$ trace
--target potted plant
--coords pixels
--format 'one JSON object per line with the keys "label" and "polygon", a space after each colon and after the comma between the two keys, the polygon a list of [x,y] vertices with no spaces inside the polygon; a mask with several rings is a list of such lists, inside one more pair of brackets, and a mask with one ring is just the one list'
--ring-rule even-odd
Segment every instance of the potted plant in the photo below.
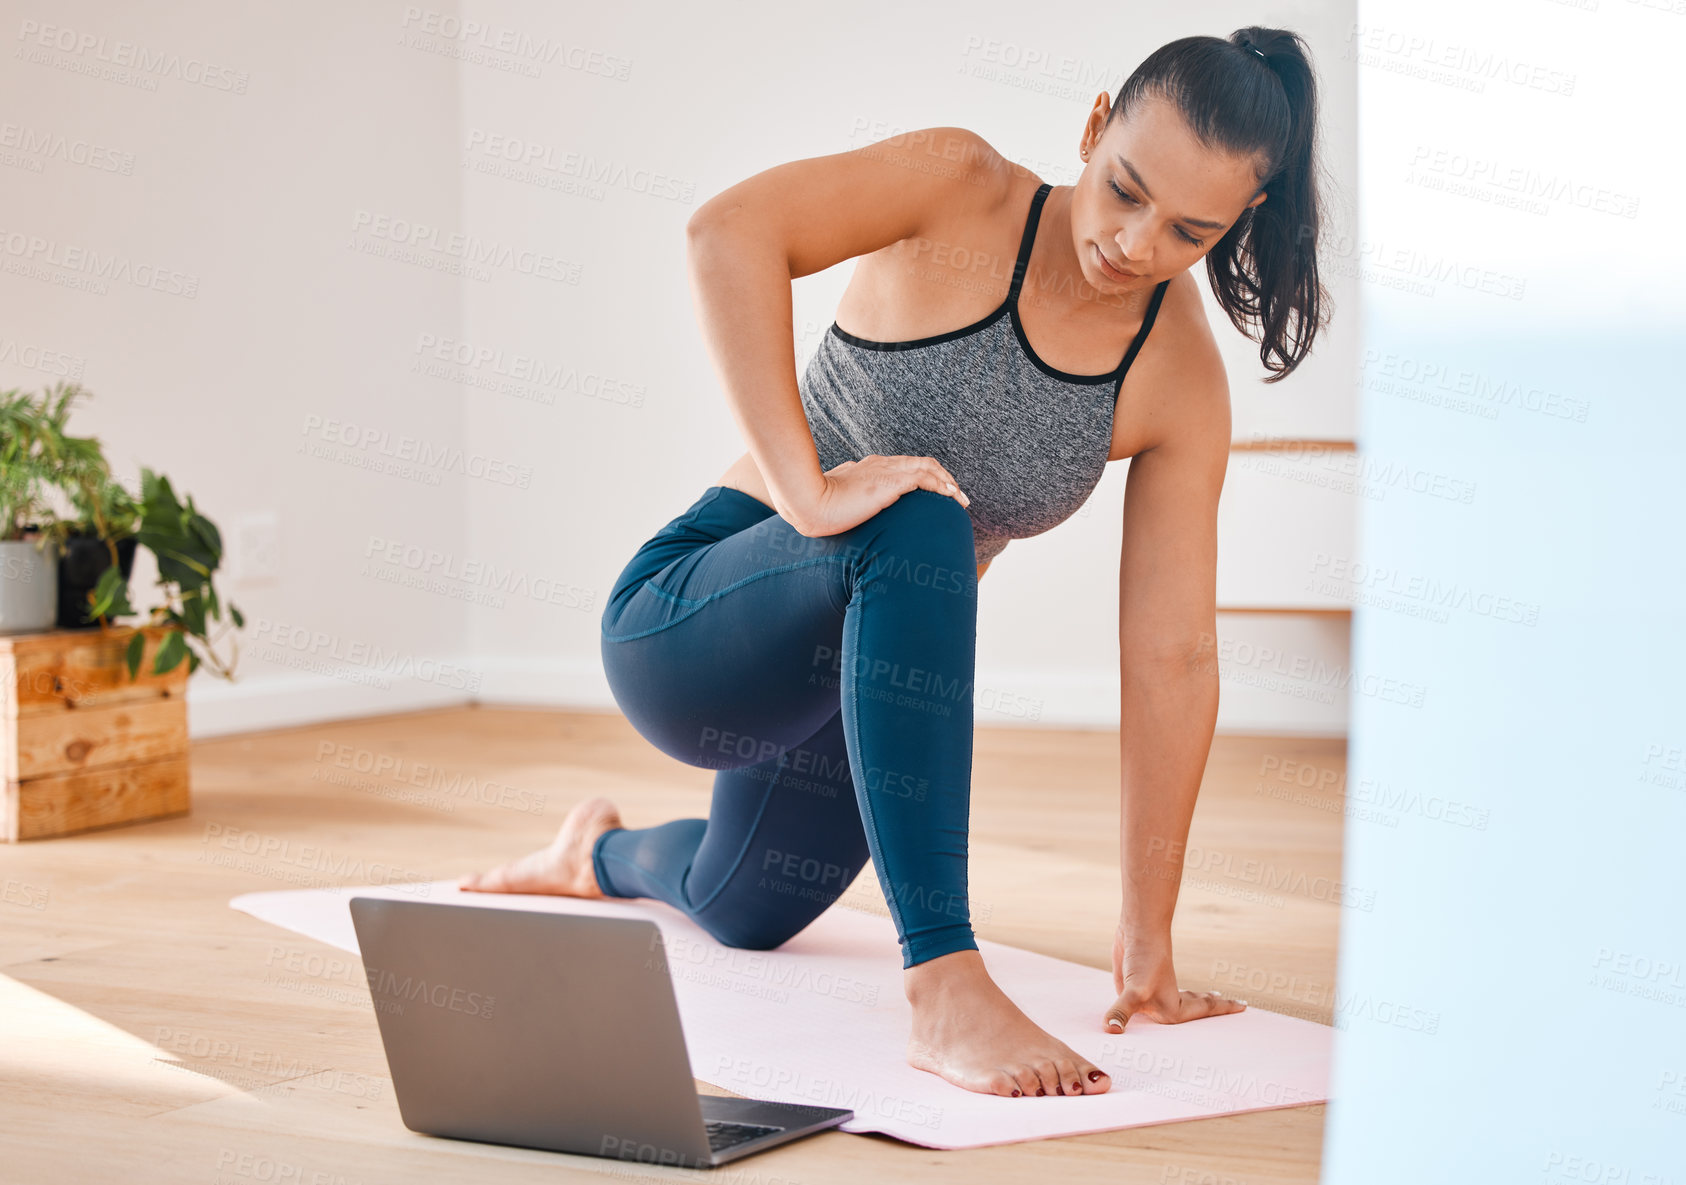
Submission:
{"label": "potted plant", "polygon": [[[232,680],[237,649],[225,664],[208,632],[212,622],[222,622],[224,610],[212,578],[223,557],[220,533],[188,497],[183,505],[167,478],[143,466],[141,498],[137,501],[112,474],[97,437],[72,437],[65,428],[71,404],[85,391],[79,386],[60,383],[37,404],[11,391],[0,397],[0,434],[4,434],[7,409],[25,426],[35,461],[23,471],[34,475],[37,497],[34,506],[44,520],[38,530],[64,558],[55,582],[67,587],[59,623],[70,628],[108,624],[107,618],[138,615],[127,595],[135,545],[145,545],[155,556],[164,603],[149,610],[147,624],[171,629],[157,650],[152,671],[163,675],[186,658],[190,674],[203,663],[221,677]],[[126,660],[132,679],[137,674],[146,636],[137,631],[127,647]],[[56,488],[70,509],[58,513],[41,494],[44,488]],[[226,607],[234,628],[244,627],[244,617],[231,601]]]}
{"label": "potted plant", "polygon": [[[232,681],[238,650],[231,638],[227,664],[217,654],[216,643],[229,628],[243,628],[244,617],[232,601],[225,606],[232,625],[223,627],[214,639],[209,633],[211,622],[223,622],[224,606],[214,586],[213,575],[224,556],[219,532],[214,523],[198,511],[190,495],[180,501],[167,478],[143,466],[139,524],[135,538],[153,553],[158,571],[157,586],[164,591],[164,603],[150,609],[149,624],[173,627],[156,654],[152,673],[166,673],[186,657],[191,675],[203,662],[218,676]],[[107,567],[101,575],[89,610],[95,616],[136,614],[128,599],[127,578],[118,567]],[[137,633],[128,644],[126,659],[132,678],[138,669],[144,646],[144,635]],[[188,646],[189,638],[197,640],[198,648]]]}
{"label": "potted plant", "polygon": [[51,628],[57,613],[57,549],[51,528],[54,518],[50,496],[55,484],[55,464],[42,445],[41,412],[32,398],[17,391],[0,392],[0,633],[17,633]]}

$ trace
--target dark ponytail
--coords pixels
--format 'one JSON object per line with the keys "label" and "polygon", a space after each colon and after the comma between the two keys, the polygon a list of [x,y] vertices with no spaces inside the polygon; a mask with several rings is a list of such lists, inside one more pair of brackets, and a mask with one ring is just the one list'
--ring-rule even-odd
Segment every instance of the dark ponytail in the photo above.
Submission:
{"label": "dark ponytail", "polygon": [[1265,170],[1259,179],[1267,198],[1246,211],[1206,255],[1209,281],[1220,305],[1240,332],[1259,326],[1260,359],[1275,383],[1288,375],[1309,352],[1316,332],[1326,324],[1328,296],[1318,278],[1317,251],[1322,216],[1317,185],[1317,88],[1308,52],[1301,38],[1290,30],[1248,26],[1229,37],[1192,36],[1167,43],[1142,62],[1121,87],[1106,120],[1124,115],[1139,99],[1157,97],[1172,102],[1202,145],[1224,154],[1259,157]]}

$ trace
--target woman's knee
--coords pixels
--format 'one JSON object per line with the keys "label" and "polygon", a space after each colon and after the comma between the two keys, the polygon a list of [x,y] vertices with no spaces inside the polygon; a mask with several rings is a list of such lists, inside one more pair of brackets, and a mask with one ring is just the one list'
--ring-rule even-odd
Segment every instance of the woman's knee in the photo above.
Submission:
{"label": "woman's knee", "polygon": [[783,911],[777,914],[763,913],[758,916],[746,916],[746,911],[729,914],[724,911],[694,918],[717,942],[732,948],[758,951],[772,950],[782,945],[813,922],[823,908],[812,913]]}
{"label": "woman's knee", "polygon": [[904,493],[873,517],[898,522],[907,520],[932,530],[971,534],[971,520],[967,509],[954,497],[920,487]]}
{"label": "woman's knee", "polygon": [[896,500],[853,529],[871,546],[894,549],[898,554],[940,556],[958,563],[975,574],[975,535],[970,514],[955,498],[920,487],[902,494]]}

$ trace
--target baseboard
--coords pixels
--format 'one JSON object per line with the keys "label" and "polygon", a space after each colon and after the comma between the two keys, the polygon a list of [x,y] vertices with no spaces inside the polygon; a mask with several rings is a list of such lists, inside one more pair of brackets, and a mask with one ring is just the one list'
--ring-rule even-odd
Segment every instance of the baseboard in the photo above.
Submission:
{"label": "baseboard", "polygon": [[239,677],[232,683],[199,672],[188,682],[189,734],[193,739],[272,730],[354,718],[411,712],[473,703],[475,698],[469,691],[414,677],[382,679],[379,686],[330,675],[272,674]]}
{"label": "baseboard", "polygon": [[[332,676],[279,674],[242,677],[233,684],[196,675],[189,685],[189,728],[194,738],[279,729],[321,722],[475,704],[618,712],[600,663],[557,659],[504,658],[438,666],[476,672],[476,682],[464,688],[413,678],[383,680],[380,686]],[[1119,701],[1117,680],[1089,672],[987,669],[978,672],[974,702],[977,726],[1114,730],[1118,727]],[[1322,719],[1306,718],[1303,705],[1276,697],[1221,692],[1217,733],[1320,738],[1345,737],[1345,712]]]}

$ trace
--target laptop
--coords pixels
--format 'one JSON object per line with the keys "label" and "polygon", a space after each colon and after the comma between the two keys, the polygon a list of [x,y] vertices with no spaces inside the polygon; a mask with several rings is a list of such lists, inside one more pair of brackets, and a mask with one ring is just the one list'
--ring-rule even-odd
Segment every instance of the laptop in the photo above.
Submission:
{"label": "laptop", "polygon": [[654,921],[354,896],[349,905],[402,1120],[409,1130],[436,1136],[599,1156],[648,1165],[709,1168],[833,1127],[855,1116],[849,1109],[700,1094],[696,1089],[660,930]]}

